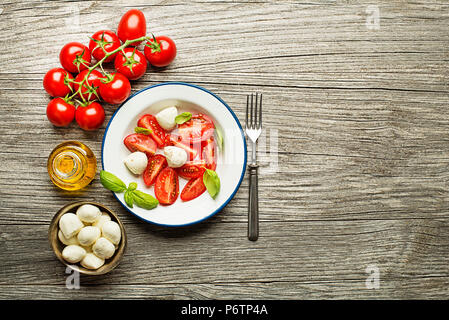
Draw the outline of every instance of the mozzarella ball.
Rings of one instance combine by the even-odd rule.
[[[142,174],[146,168],[148,163],[148,159],[145,153],[137,151],[130,154],[125,158],[124,163],[126,166],[133,174],[138,175]]]
[[[70,238],[66,239],[64,235],[60,229],[58,232],[58,237],[61,242],[65,245],[78,245],[79,243],[76,236],[74,236]]]
[[[93,244],[101,235],[101,231],[98,227],[92,226],[86,226],[80,230],[77,237],[80,244],[80,245],[85,246],[89,246]]]
[[[109,215],[107,213],[103,212],[102,212],[101,216],[93,223],[92,222],[92,226],[95,226],[101,229],[103,224],[108,221],[111,221],[111,219]]]
[[[76,263],[80,261],[85,257],[86,253],[85,249],[77,245],[68,245],[63,249],[62,254],[63,257],[67,262],[72,263]]]
[[[85,223],[92,223],[98,219],[101,215],[101,212],[99,208],[93,205],[89,204],[86,204],[81,206],[77,209],[76,214],[81,221]]]
[[[94,270],[100,268],[104,263],[105,262],[104,259],[98,257],[93,253],[87,253],[81,261],[81,265],[86,268],[88,269],[92,269]]]
[[[107,239],[103,237],[100,237],[95,243],[92,247],[93,253],[100,258],[104,259],[108,259],[113,256],[113,255],[115,251],[115,247],[113,243]]]
[[[60,218],[59,223],[59,227],[66,239],[67,238],[68,239],[76,235],[84,226],[80,219],[79,220],[78,216],[72,213],[66,213]]]
[[[107,239],[111,242],[116,245],[120,242],[121,236],[121,230],[119,224],[114,221],[108,221],[103,224],[102,229],[102,236]]]
[[[173,146],[168,146],[164,148],[164,154],[167,160],[167,163],[169,167],[176,168],[180,167],[186,163],[187,161],[187,155],[186,151],[181,148]]]
[[[165,109],[164,109],[157,114],[155,116],[160,126],[166,130],[172,130],[176,125],[175,119],[178,114],[178,111],[176,107],[169,107]]]

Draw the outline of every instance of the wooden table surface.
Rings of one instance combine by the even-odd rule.
[[[0,298],[71,298],[239,299],[378,298],[448,298],[449,274],[449,134],[449,80],[448,76],[449,6],[447,1],[273,1],[125,1],[26,1],[6,0],[0,4],[0,164]],[[175,62],[164,70],[150,69],[143,78],[133,83],[133,92],[148,86],[167,81],[183,81],[203,86],[222,97],[243,121],[246,94],[257,91],[264,93],[266,149],[271,151],[261,155],[260,198],[260,238],[256,243],[246,240],[248,180],[246,175],[237,194],[225,209],[210,219],[194,226],[174,229],[147,224],[129,214],[99,182],[98,174],[90,187],[79,193],[62,192],[52,185],[46,171],[47,157],[54,146],[65,140],[81,140],[92,148],[99,161],[104,127],[96,132],[83,132],[74,123],[68,128],[55,128],[46,120],[45,111],[49,98],[42,86],[42,78],[48,69],[59,66],[58,56],[60,48],[69,41],[87,42],[89,36],[99,29],[115,29],[122,14],[133,6],[145,12],[149,31],[157,35],[168,35],[177,42],[178,52]],[[80,200],[95,200],[108,206],[120,215],[128,234],[128,247],[122,262],[112,273],[97,277],[81,277],[79,290],[67,290],[65,268],[54,256],[47,239],[49,222],[57,210],[67,203]],[[117,107],[106,105],[107,122]],[[376,274],[379,281],[370,282],[368,277]]]

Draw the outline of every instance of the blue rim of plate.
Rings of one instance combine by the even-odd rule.
[[[240,122],[235,114],[232,110],[220,97],[208,90],[200,86],[188,83],[182,82],[164,82],[144,88],[136,92],[126,99],[116,110],[109,121],[105,129],[104,135],[102,140],[101,159],[102,168],[104,171],[104,166],[103,155],[105,139],[110,125],[115,116],[122,106],[129,100],[135,96],[145,91],[155,87],[169,85],[183,85],[195,88],[203,91],[211,95],[221,102],[227,109],[233,117],[241,133],[243,141],[244,151],[244,160],[242,173],[239,181],[235,189],[226,201],[216,210],[209,215],[197,221],[189,223],[183,224],[173,225],[157,223],[153,221],[148,220],[140,216],[135,213],[122,203],[115,193],[111,191],[111,192],[119,203],[129,212],[138,218],[148,223],[161,226],[168,227],[181,227],[193,225],[201,222],[208,219],[213,216],[220,211],[232,200],[239,188],[242,182],[243,178],[245,174],[247,162],[247,147],[244,133]]]

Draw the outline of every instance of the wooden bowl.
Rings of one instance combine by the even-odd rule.
[[[115,268],[119,263],[124,253],[127,243],[127,239],[124,227],[116,214],[108,208],[103,205],[102,204],[90,201],[82,201],[80,202],[70,203],[59,210],[53,218],[50,224],[48,236],[52,248],[58,259],[66,266],[83,274],[90,275],[101,275],[109,272]],[[64,249],[65,245],[61,243],[58,237],[59,225],[59,221],[62,215],[69,212],[75,213],[79,206],[84,205],[85,204],[90,204],[99,207],[101,211],[107,213],[111,218],[111,220],[116,222],[119,224],[121,231],[121,239],[116,250],[111,258],[105,260],[105,264],[96,270],[93,270],[82,267],[79,263],[75,264],[68,263],[62,256],[62,250]]]

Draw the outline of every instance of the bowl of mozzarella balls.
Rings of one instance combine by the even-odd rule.
[[[51,221],[49,231],[49,239],[52,247],[58,259],[65,265],[81,273],[89,275],[99,275],[104,274],[114,269],[118,264],[124,252],[126,245],[126,234],[123,226],[116,214],[106,207],[98,203],[86,201],[69,204],[60,209]]]

